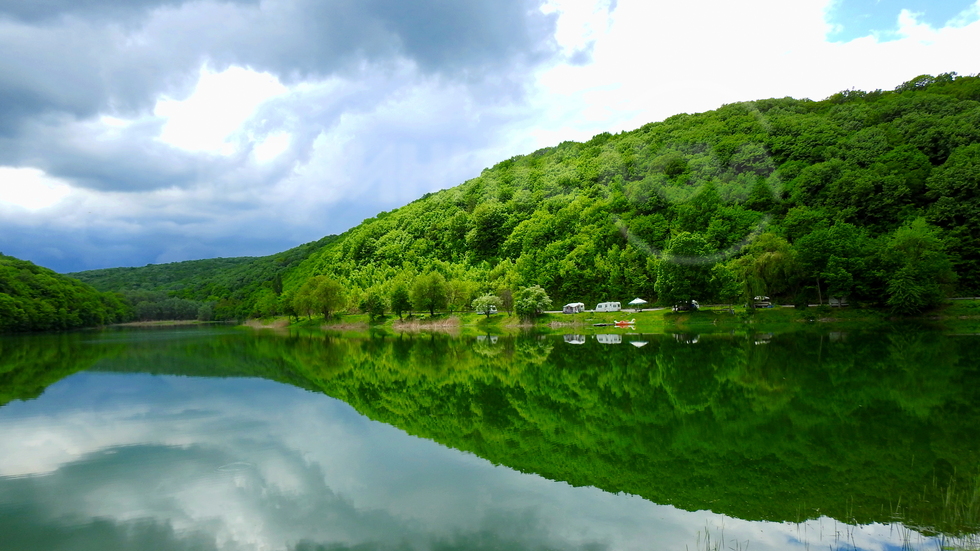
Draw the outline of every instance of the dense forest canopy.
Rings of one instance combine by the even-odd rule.
[[[26,261],[0,254],[0,332],[39,331],[61,330],[102,325],[125,320],[129,315],[129,308],[124,299],[114,293],[98,291],[89,285]]]
[[[666,303],[690,300],[734,302],[761,295],[801,306],[835,297],[887,308],[899,314],[914,314],[935,306],[950,293],[980,293],[980,76],[920,76],[891,91],[844,91],[821,101],[782,98],[732,104],[701,114],[680,114],[629,132],[601,134],[584,143],[569,142],[506,160],[457,187],[427,195],[399,209],[381,213],[345,233],[308,245],[282,270],[269,257],[186,279],[195,283],[163,289],[180,298],[215,303],[217,318],[336,311],[309,307],[308,295],[296,296],[317,275],[339,283],[346,309],[394,309],[421,276],[437,273],[445,280],[439,304],[451,310],[469,307],[474,298],[491,294],[504,297],[539,284],[556,304],[572,301],[628,300],[637,296]],[[73,274],[104,290],[139,287],[144,269],[135,269],[127,280],[95,277],[91,271]]]
[[[101,269],[68,274],[99,289],[119,292],[133,308],[132,319],[143,321],[165,319],[239,319],[276,313],[276,300],[271,305],[257,300],[268,295],[278,297],[282,292],[282,276],[312,252],[329,244],[337,236],[327,236],[315,242],[305,244],[277,254],[263,257],[217,258],[138,267]]]

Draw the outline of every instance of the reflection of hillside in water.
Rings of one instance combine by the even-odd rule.
[[[608,346],[599,338],[500,339],[497,343],[420,336],[377,342],[339,341],[327,346],[348,348],[345,368],[310,358],[299,367],[329,395],[340,397],[368,416],[512,467],[578,485],[594,485],[610,491],[623,491],[690,510],[707,509],[746,519],[795,520],[824,514],[852,522],[889,521],[899,512],[913,524],[955,531],[972,528],[972,519],[943,519],[943,500],[963,501],[975,485],[978,424],[975,395],[974,341],[915,331],[857,335],[825,334],[731,336],[713,335],[644,335],[645,347]]]
[[[945,336],[941,333],[899,330],[879,333],[728,335],[642,335],[643,346],[608,346],[593,338],[538,337],[459,339],[433,335],[356,339],[229,332],[207,338],[142,341],[99,345],[107,357],[93,364],[98,370],[264,377],[322,391],[346,401],[367,416],[519,470],[578,485],[592,485],[613,492],[626,492],[689,510],[706,509],[745,519],[798,520],[826,515],[847,522],[891,522],[897,515],[910,525],[954,534],[977,530],[977,456],[980,432],[975,338]],[[35,366],[30,373],[44,375],[52,370]],[[0,367],[7,378],[12,369]]]

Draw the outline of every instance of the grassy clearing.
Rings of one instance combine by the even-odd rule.
[[[966,299],[964,300],[952,300],[937,312],[938,315],[948,318],[965,319],[980,319],[980,300],[976,299]]]

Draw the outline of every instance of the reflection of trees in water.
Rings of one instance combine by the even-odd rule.
[[[689,347],[665,347],[656,358],[662,385],[674,407],[683,414],[701,411],[708,407],[719,389],[719,382],[716,377],[717,366],[707,347],[687,346]]]
[[[975,465],[978,425],[972,398],[975,369],[959,360],[974,343],[934,334],[861,333],[835,338],[821,334],[776,335],[766,338],[702,335],[697,343],[667,337],[649,337],[650,345],[643,348],[602,346],[593,342],[572,346],[556,340],[550,349],[534,339],[501,339],[495,344],[471,344],[470,352],[458,351],[448,371],[414,363],[430,355],[418,354],[408,363],[383,354],[366,360],[374,373],[384,371],[390,378],[366,383],[364,372],[351,370],[322,384],[323,391],[343,398],[371,417],[509,466],[571,482],[639,494],[652,500],[691,509],[707,508],[745,518],[788,520],[823,514],[864,522],[887,519],[890,504],[914,499],[935,509],[917,509],[918,518],[940,521],[938,489],[929,490],[932,479],[956,479]],[[492,346],[514,351],[506,356],[471,350]],[[952,473],[936,467],[938,459],[957,465]],[[424,339],[415,346],[436,346]]]
[[[908,524],[955,534],[977,527],[977,454],[980,443],[980,375],[974,361],[979,341],[908,327],[887,332],[811,333],[742,336],[701,334],[697,341],[665,335],[645,335],[645,347],[566,344],[562,339],[527,336],[477,340],[422,334],[349,339],[320,335],[292,336],[235,332],[200,338],[85,345],[69,340],[57,347],[35,340],[53,356],[31,367],[25,358],[45,356],[25,348],[30,340],[1,340],[0,377],[20,376],[17,388],[41,387],[76,369],[144,370],[195,375],[259,376],[317,390],[346,401],[367,416],[519,470],[569,482],[637,494],[651,500],[688,509],[708,509],[746,519],[796,520],[822,515],[856,522],[887,521],[900,512]],[[69,355],[78,362],[58,364]]]
[[[28,400],[41,395],[46,387],[67,376],[90,367],[99,359],[119,354],[126,348],[122,344],[109,342],[90,346],[79,346],[85,339],[85,333],[61,333],[29,336],[6,336],[0,339],[0,406],[14,400]]]

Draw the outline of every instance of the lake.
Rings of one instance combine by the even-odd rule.
[[[219,326],[87,331],[67,334],[0,337],[0,550],[281,550],[310,551],[589,550],[978,549],[980,537],[980,337],[899,325],[873,331],[830,331],[817,327],[785,333],[718,333],[478,336],[419,334],[346,336],[278,333]]]

